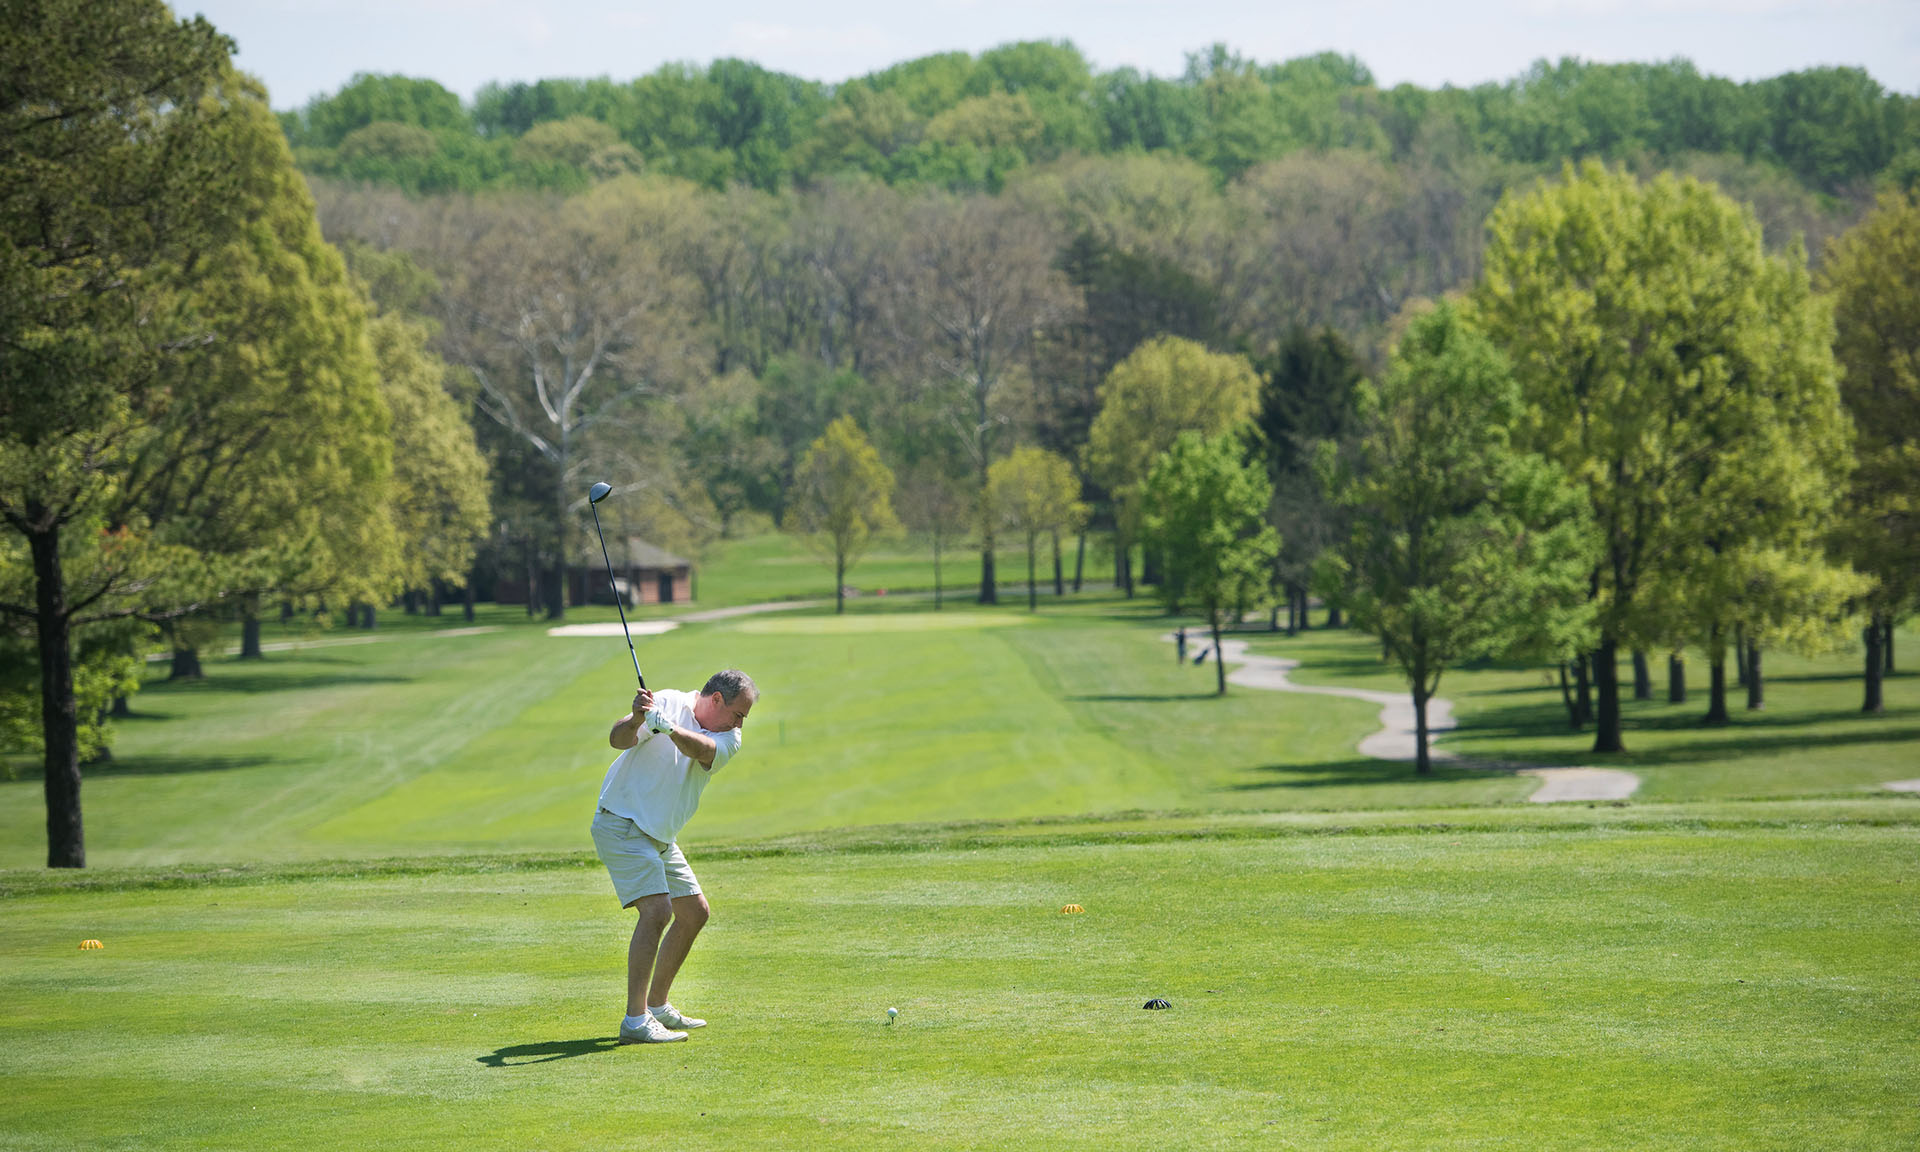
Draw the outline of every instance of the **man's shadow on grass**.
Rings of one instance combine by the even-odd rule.
[[[488,1055],[476,1058],[484,1066],[496,1068],[510,1068],[611,1051],[619,1046],[618,1037],[608,1036],[577,1040],[544,1042],[508,1046],[500,1048]]]

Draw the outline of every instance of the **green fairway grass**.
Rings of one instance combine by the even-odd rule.
[[[851,615],[813,616],[784,615],[744,621],[736,626],[737,630],[750,634],[779,635],[831,635],[864,632],[924,632],[1006,627],[1024,623],[1036,618],[1003,612],[971,611],[932,612],[922,610],[909,613],[888,613],[859,612]]]
[[[1408,765],[1363,759],[1354,746],[1377,726],[1377,709],[1367,702],[1238,688],[1216,699],[1211,668],[1177,664],[1156,608],[1107,593],[1047,604],[1042,611],[868,600],[842,617],[821,608],[689,625],[635,642],[653,685],[693,687],[718,666],[749,668],[766,692],[746,731],[746,753],[708,792],[689,842],[794,835],[827,828],[1152,811],[1368,811],[1525,803],[1537,782],[1470,764],[1440,764],[1432,779],[1415,779]],[[91,863],[108,866],[578,849],[608,759],[605,732],[631,700],[631,665],[617,636],[555,638],[515,609],[487,608],[474,631],[458,618],[391,617],[374,635],[267,633],[270,643],[296,644],[255,663],[215,655],[202,682],[152,681],[115,728],[114,761],[89,768],[83,792]],[[1885,781],[1920,776],[1920,677],[1901,673],[1887,682],[1888,714],[1864,718],[1845,707],[1857,689],[1842,657],[1807,662],[1776,655],[1769,709],[1713,731],[1690,724],[1699,707],[1628,703],[1628,756],[1593,759],[1588,735],[1567,732],[1556,689],[1536,670],[1458,670],[1443,683],[1464,724],[1440,744],[1491,761],[1626,766],[1645,780],[1635,802],[1877,794]],[[1302,660],[1296,680],[1395,689],[1398,680],[1363,635],[1315,630],[1298,636],[1245,632],[1256,651]],[[42,861],[44,811],[36,764],[16,757],[0,790],[0,868],[30,868]],[[569,614],[570,623],[607,618],[598,607]]]
[[[1374,726],[1373,707],[1243,692],[1212,698],[1206,670],[1176,665],[1150,610],[1109,600],[1031,615],[955,607],[938,614],[905,605],[853,627],[827,614],[691,625],[637,642],[652,684],[694,686],[721,665],[751,669],[766,694],[747,729],[747,753],[708,793],[692,837],[728,838],[867,824],[1023,817],[1137,809],[1454,805],[1523,797],[1529,782],[1473,772],[1378,790],[1398,770],[1356,761],[1352,745]],[[266,662],[211,661],[202,683],[156,682],[136,699],[136,718],[117,725],[115,761],[90,775],[84,790],[91,861],[103,865],[578,847],[610,752],[604,732],[627,709],[633,686],[624,646],[616,637],[552,638],[540,627],[501,625],[498,632],[442,636],[429,631],[393,631],[377,642],[277,653]],[[0,864],[29,868],[40,856],[41,790],[25,770],[0,789]]]
[[[833,556],[817,554],[791,535],[771,534],[715,542],[700,565],[694,610],[794,599],[833,599]],[[875,541],[845,575],[860,599],[907,592],[932,595],[936,577],[931,537],[913,535]],[[977,597],[981,574],[981,552],[978,544],[957,546],[949,539],[942,551],[939,580],[945,598],[961,602]],[[999,596],[1008,603],[1025,600],[1026,553],[1013,542],[1002,540],[995,553]],[[1082,582],[1110,587],[1114,576],[1111,547],[1106,536],[1095,534],[1090,537]],[[1051,544],[1046,542],[1036,557],[1036,573],[1044,593],[1051,590],[1052,567]],[[1062,539],[1064,578],[1071,585],[1075,540]]]
[[[695,856],[716,913],[674,995],[712,1024],[682,1045],[615,1048],[628,914],[619,912],[597,867],[563,861],[516,867],[509,858],[303,875],[260,872],[155,890],[129,875],[92,890],[61,890],[65,877],[25,877],[0,904],[0,1146],[8,1149],[345,1147],[591,1150],[642,1139],[695,1149],[782,1148],[1907,1149],[1920,1140],[1920,900],[1920,825],[1864,826],[1802,818],[1791,825],[1637,830],[1600,823],[1561,831],[1423,831],[955,848],[903,839],[889,850]]]

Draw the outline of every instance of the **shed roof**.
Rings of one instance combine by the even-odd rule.
[[[692,567],[690,560],[667,551],[637,536],[630,536],[625,538],[609,537],[606,542],[607,556],[603,558],[598,540],[590,536],[579,553],[583,564],[590,566],[602,566],[609,557],[615,569],[628,568],[665,568]]]

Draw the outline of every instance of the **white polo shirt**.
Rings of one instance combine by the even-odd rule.
[[[655,707],[676,726],[703,733],[715,742],[716,750],[711,768],[705,768],[678,748],[667,734],[640,729],[638,745],[621,753],[609,767],[599,797],[599,807],[630,820],[647,835],[670,844],[695,811],[708,780],[734,756],[743,741],[739,728],[723,732],[706,731],[693,717],[698,693],[665,689],[654,694]]]

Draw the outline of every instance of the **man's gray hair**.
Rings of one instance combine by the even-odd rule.
[[[758,700],[758,690],[753,680],[744,672],[734,669],[730,669],[713,674],[701,690],[700,695],[704,695],[719,692],[724,703],[731,704],[744,690],[750,703]]]

